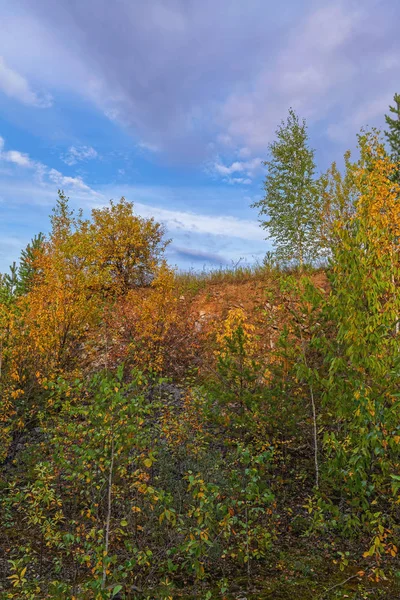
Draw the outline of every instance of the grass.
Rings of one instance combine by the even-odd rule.
[[[254,266],[238,266],[234,267],[221,267],[217,269],[197,271],[192,270],[176,272],[176,281],[177,285],[180,290],[186,290],[196,292],[204,288],[208,285],[227,283],[244,283],[253,280],[257,280],[265,276],[266,267]]]
[[[243,266],[238,264],[230,267],[220,267],[216,269],[204,269],[200,271],[190,270],[177,272],[175,280],[180,294],[187,295],[195,295],[200,291],[211,285],[232,284],[240,285],[250,282],[265,282],[276,278],[283,273],[288,274],[294,274],[298,272],[298,268],[273,266],[256,264]],[[307,268],[304,274],[314,274],[322,269]]]

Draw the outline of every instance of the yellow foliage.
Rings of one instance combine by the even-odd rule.
[[[254,353],[254,340],[255,328],[252,324],[248,322],[247,316],[242,308],[235,308],[229,310],[228,314],[221,328],[217,333],[216,340],[218,347],[216,351],[216,355],[224,359],[229,352],[229,342],[240,327],[243,332],[243,352],[246,356],[246,361],[248,362]]]
[[[154,277],[150,285],[146,288],[130,289],[116,301],[112,311],[108,313],[106,325],[113,334],[111,353],[113,362],[122,359],[144,371],[149,371],[159,373],[163,372],[167,352],[168,354],[167,341],[170,330],[176,322],[178,317],[176,295],[174,289],[174,273],[163,261],[153,272]]]

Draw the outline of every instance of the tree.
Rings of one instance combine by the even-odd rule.
[[[30,289],[33,283],[36,270],[35,262],[40,253],[43,249],[44,238],[42,233],[38,233],[31,241],[21,252],[18,266],[15,261],[10,265],[8,273],[0,274],[0,300],[9,303],[16,300],[19,296],[27,293]]]
[[[400,159],[400,94],[395,93],[394,98],[395,106],[389,106],[390,113],[394,114],[394,118],[389,115],[385,115],[385,119],[390,131],[385,131],[385,133],[391,149],[391,157],[393,162],[397,164],[397,168],[394,172],[392,177],[396,182],[400,183],[400,165],[399,167]]]
[[[348,150],[344,156],[344,162],[345,166],[344,173],[340,172],[335,161],[330,167],[320,178],[322,206],[322,218],[321,235],[325,249],[331,258],[337,250],[338,244],[343,242],[342,236],[338,234],[336,223],[340,220],[347,228],[351,227],[352,219],[355,213],[359,193],[354,181],[354,171],[356,167],[351,161],[351,155]]]
[[[265,220],[261,219],[261,225],[275,241],[277,258],[286,261],[294,261],[302,268],[305,263],[314,261],[320,253],[319,231],[321,220],[320,202],[317,182],[314,177],[315,171],[314,152],[308,145],[307,127],[305,120],[300,121],[294,110],[290,109],[286,124],[283,120],[276,132],[277,139],[269,145],[271,158],[263,163],[269,168],[265,182],[265,197],[251,205],[258,208],[260,217],[268,216]]]
[[[18,275],[17,294],[24,294],[28,292],[33,284],[36,273],[36,269],[35,262],[38,256],[43,249],[44,235],[40,233],[34,237],[24,250],[21,251],[20,261],[18,271]]]
[[[110,206],[92,210],[92,222],[90,226],[90,233],[95,251],[95,261],[99,271],[107,271],[110,278],[110,285],[118,289],[121,293],[125,293],[131,289],[150,285],[155,276],[155,272],[160,264],[165,248],[169,242],[164,239],[165,228],[152,218],[148,219],[137,216],[133,211],[133,204],[122,198],[117,204],[110,200]]]
[[[325,400],[331,412],[335,414],[340,427],[325,436],[325,447],[328,458],[328,480],[353,507],[354,524],[357,517],[373,529],[373,523],[379,523],[379,530],[370,554],[386,551],[380,538],[384,532],[382,523],[395,519],[397,498],[392,479],[397,477],[400,453],[398,441],[399,405],[398,399],[399,371],[399,329],[400,299],[398,293],[400,278],[400,213],[399,206],[400,186],[391,179],[396,166],[390,159],[377,133],[373,132],[359,136],[360,159],[355,164],[347,161],[348,177],[357,193],[353,214],[347,219],[339,211],[333,224],[335,236],[339,241],[333,249],[331,269],[329,273],[330,288],[325,315],[330,328],[334,325],[336,332],[327,339],[325,363],[329,370],[325,383],[326,389]],[[393,512],[391,517],[389,511],[391,505]]]
[[[7,295],[8,299],[12,299],[17,293],[18,288],[19,284],[18,272],[18,268],[15,261],[9,266],[9,273],[4,274],[2,278],[2,296]]]

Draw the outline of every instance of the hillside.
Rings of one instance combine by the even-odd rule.
[[[400,0],[313,0],[281,2],[226,0],[117,0],[0,0],[0,600],[400,600],[400,94],[394,91],[400,80]]]
[[[0,417],[0,512],[1,518],[0,599],[189,598],[237,600],[340,598],[395,598],[400,593],[398,556],[400,468],[398,316],[400,309],[392,240],[387,238],[386,214],[380,206],[365,212],[363,203],[345,228],[338,220],[329,265],[325,270],[283,264],[200,273],[177,273],[164,260],[164,229],[152,219],[139,218],[125,199],[94,211],[87,221],[69,209],[68,199],[61,192],[52,219],[51,235],[35,239],[22,254],[20,264],[2,278],[0,289],[1,394]],[[393,194],[393,185],[369,169],[366,175]],[[379,198],[372,187],[371,203]]]

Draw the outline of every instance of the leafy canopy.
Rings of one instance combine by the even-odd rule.
[[[319,256],[321,246],[319,233],[321,221],[320,201],[315,173],[314,151],[309,147],[307,129],[305,120],[301,121],[292,108],[285,123],[283,120],[276,132],[276,140],[269,145],[270,159],[264,162],[268,169],[265,181],[265,197],[253,204],[259,211],[262,226],[274,240],[277,258],[286,262],[293,261],[301,267],[306,263],[311,262]]]

